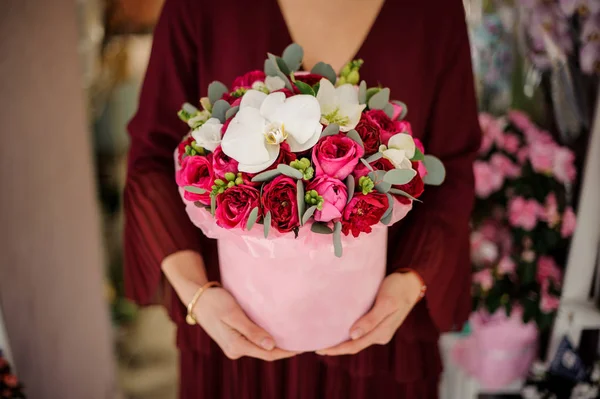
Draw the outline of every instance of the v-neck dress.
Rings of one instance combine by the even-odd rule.
[[[447,179],[441,187],[429,187],[407,218],[389,229],[388,254],[388,272],[404,267],[414,268],[429,286],[424,300],[418,303],[388,345],[371,347],[353,356],[323,357],[308,353],[286,360],[269,363],[249,358],[230,361],[200,327],[185,325],[185,308],[161,273],[160,264],[165,257],[179,250],[196,250],[203,256],[210,280],[220,279],[216,242],[203,236],[189,221],[178,193],[174,177],[173,152],[188,129],[176,116],[183,102],[197,102],[213,79],[229,83],[237,76],[254,69],[262,69],[266,52],[278,54],[292,41],[277,0],[167,0],[155,31],[155,38],[137,113],[129,125],[131,144],[124,201],[125,213],[125,276],[128,295],[139,304],[164,303],[177,327],[177,344],[181,354],[181,398],[232,399],[322,399],[435,398],[442,365],[437,344],[440,333],[462,326],[470,311],[469,219],[474,199],[473,163],[480,143],[480,136],[465,18],[461,0],[387,0],[356,57],[365,61],[360,73],[370,86],[379,84],[390,88],[394,98],[406,103],[413,134],[424,142],[428,152],[442,158],[447,170]],[[306,9],[307,24],[311,13],[320,11]],[[332,23],[344,23],[332,16]]]

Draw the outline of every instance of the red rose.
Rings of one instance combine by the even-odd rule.
[[[207,156],[188,156],[184,158],[180,169],[176,175],[176,182],[180,187],[191,186],[198,187],[207,191],[203,194],[198,194],[185,191],[184,198],[189,201],[198,201],[205,205],[210,205],[210,193],[214,180],[214,175],[212,165],[212,153]]]
[[[3,377],[3,383],[10,388],[14,388],[17,387],[18,383],[18,380],[16,376],[12,374],[8,374]]]
[[[409,122],[402,120],[404,121],[394,121],[394,131],[383,131],[381,137],[382,144],[387,145],[391,137],[396,134],[402,133],[406,133],[412,136],[413,134],[411,126]]]
[[[403,185],[395,185],[392,187],[401,190],[416,198],[420,197],[424,191],[424,183],[419,173],[408,183]],[[387,158],[381,158],[370,163],[371,167],[375,170],[379,170],[388,171],[394,169],[393,165]],[[369,171],[365,165],[361,164],[354,169],[353,176],[357,182],[360,177],[368,175]],[[404,204],[410,204],[411,200],[408,198],[401,195],[393,195],[400,202]],[[412,162],[413,169],[418,170],[418,162]]]
[[[368,233],[372,232],[372,226],[378,223],[383,215],[387,210],[389,206],[388,197],[384,194],[372,192],[366,195],[359,194],[355,195],[347,205],[344,211],[342,219],[342,232],[346,235],[352,234],[354,237],[358,237],[361,232]]]
[[[284,88],[277,90],[273,91],[273,93],[281,92],[284,93],[285,97],[288,98],[294,95],[295,95],[295,93],[286,88]]]
[[[318,84],[323,77],[324,76],[317,74],[305,72],[296,72],[294,75],[295,79],[311,86],[314,86],[317,82]]]
[[[289,165],[293,161],[297,159],[296,153],[291,152],[290,148],[288,144],[284,142],[280,144],[280,151],[278,157],[272,165],[265,169],[265,171],[268,170],[276,169],[279,164],[284,164]],[[249,182],[253,177],[262,172],[257,173],[244,173],[245,179],[247,178]],[[253,186],[256,183],[252,183]]]
[[[191,136],[190,136],[184,140],[178,145],[177,156],[178,162],[180,166],[181,164],[184,156],[186,152],[185,150],[186,146],[191,145],[191,144],[194,140],[195,139]]]
[[[229,172],[236,173],[238,172],[238,162],[232,158],[223,153],[220,144],[213,153],[212,164],[213,170],[215,177],[220,178],[224,178],[225,174]]]
[[[255,82],[264,82],[266,76],[264,72],[259,70],[254,70],[247,73],[234,79],[232,86],[232,90],[234,91],[240,88],[250,89]]]
[[[360,158],[364,155],[364,149],[353,140],[343,134],[338,134],[321,138],[313,148],[312,160],[315,166],[316,174],[317,177],[325,175],[341,180],[345,179],[350,174],[351,174],[358,163]]]
[[[271,213],[271,226],[275,228],[280,232],[289,232],[300,225],[299,220],[297,198],[297,188],[295,179],[281,175],[264,185],[262,197],[263,211],[266,214],[269,210]]]
[[[359,122],[355,129],[358,133],[362,140],[364,144],[365,154],[369,155],[373,154],[378,151],[381,143],[380,138],[380,128],[378,124],[374,121],[368,115],[363,113]]]
[[[385,112],[381,110],[370,110],[364,113],[370,117],[372,121],[376,123],[381,129],[380,134],[380,139],[382,144],[387,145],[390,138],[394,135],[400,133],[409,133],[412,137],[412,131],[410,123],[406,121],[394,121],[385,114]]]
[[[250,214],[252,210],[260,205],[260,193],[255,187],[243,185],[238,185],[227,189],[217,197],[217,204],[215,215],[217,225],[226,229],[230,229],[238,226],[245,229]]]

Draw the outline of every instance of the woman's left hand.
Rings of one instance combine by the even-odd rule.
[[[335,356],[340,355],[355,354],[374,344],[383,345],[389,343],[398,329],[419,299],[422,285],[420,278],[413,272],[406,273],[392,273],[384,279],[381,285],[373,308],[364,316],[356,322],[350,331],[351,340],[330,348],[317,351],[318,355]]]

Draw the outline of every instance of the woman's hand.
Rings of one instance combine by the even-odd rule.
[[[381,285],[373,309],[355,323],[350,332],[351,340],[330,348],[318,351],[320,355],[334,356],[338,355],[355,354],[374,344],[383,345],[389,343],[398,329],[419,299],[422,286],[422,282],[414,273],[393,273],[385,278]]]

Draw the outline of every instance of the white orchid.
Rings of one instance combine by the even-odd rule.
[[[321,122],[325,125],[332,123],[339,125],[341,131],[347,132],[356,127],[360,120],[362,111],[367,106],[364,104],[359,104],[358,95],[358,89],[354,86],[350,84],[344,84],[336,88],[328,79],[323,78],[320,82],[317,98],[321,108]]]
[[[411,135],[404,133],[399,133],[390,138],[387,146],[383,145],[380,146],[379,150],[382,154],[384,158],[388,159],[397,169],[411,169],[412,167],[411,159],[415,156],[416,148],[415,143]]]
[[[238,168],[240,172],[255,173],[260,172],[274,163],[279,154],[281,143],[287,142],[292,152],[301,152],[309,149],[314,146],[320,137],[322,127],[319,121],[321,112],[318,101],[311,95],[297,95],[286,99],[285,94],[281,92],[267,94],[254,90],[249,90],[242,98],[239,110],[229,125],[221,143],[223,152],[230,157],[239,162]]]
[[[219,119],[215,118],[209,118],[206,122],[196,129],[192,131],[192,136],[196,142],[196,144],[204,148],[209,151],[213,152],[217,148],[221,142],[221,131],[222,125]]]

